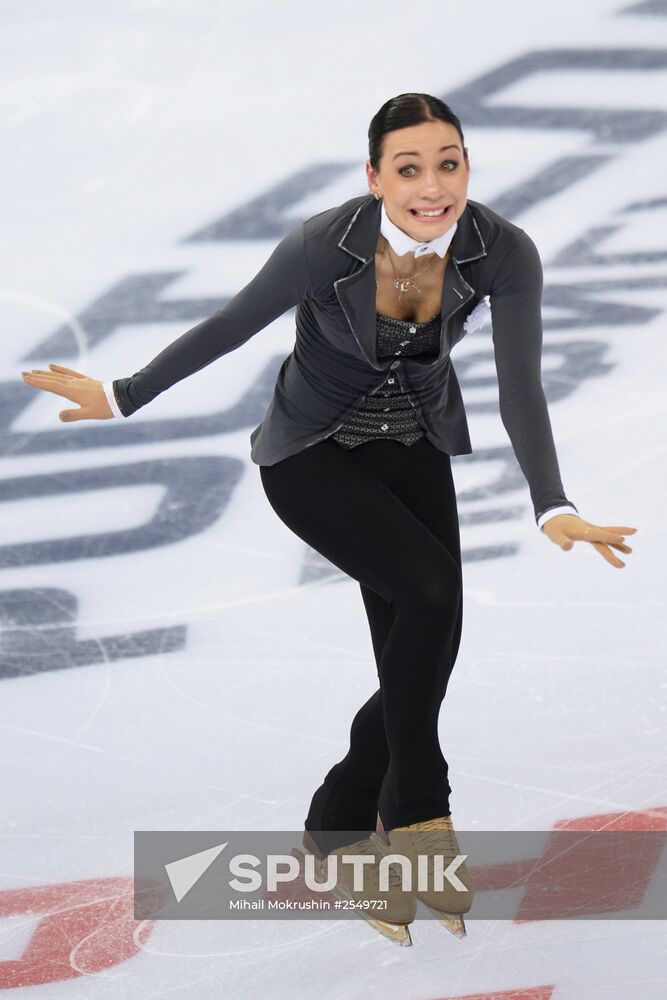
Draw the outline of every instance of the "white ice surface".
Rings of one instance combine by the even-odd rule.
[[[85,425],[61,425],[56,414],[67,403],[21,385],[20,370],[57,362],[105,381],[135,372],[191,323],[126,324],[96,346],[87,342],[85,326],[73,326],[78,352],[24,361],[33,349],[127,275],[181,271],[163,299],[231,295],[260,267],[272,241],[185,243],[183,239],[315,162],[359,164],[289,211],[300,218],[364,192],[367,122],[386,99],[409,89],[445,95],[514,59],[536,52],[664,48],[667,15],[620,15],[623,3],[595,2],[417,3],[176,2],[42,3],[3,6],[0,102],[3,126],[0,336],[10,444],[0,459],[1,478],[41,476],[56,484],[70,471],[166,458],[227,455],[243,463],[243,473],[221,518],[196,536],[136,554],[3,566],[2,591],[47,587],[73,596],[75,637],[81,641],[158,628],[186,626],[185,648],[148,657],[119,658],[0,681],[0,898],[13,889],[132,874],[133,830],[300,829],[313,791],[346,750],[349,722],[376,685],[372,649],[358,587],[291,534],[270,509],[249,454],[249,426],[230,434],[110,447],[16,452],[10,437],[64,429],[75,437]],[[580,128],[469,126],[461,114],[473,165],[469,196],[489,205],[561,158],[612,154],[606,164],[511,218],[531,234],[545,262],[545,283],[656,278],[649,287],[609,287],[604,301],[656,309],[654,319],[546,331],[545,345],[598,344],[605,371],[582,379],[550,411],[565,489],[584,517],[599,523],[637,526],[625,569],[613,569],[589,546],[562,552],[537,530],[526,485],[509,494],[461,502],[465,597],[463,642],[440,717],[441,741],[450,766],[453,817],[460,830],[549,830],[562,820],[667,807],[665,620],[665,205],[628,213],[635,202],[666,198],[667,133],[605,145]],[[459,942],[430,920],[414,924],[414,949],[396,949],[360,921],[166,921],[156,924],[138,954],[93,975],[2,991],[3,964],[24,954],[35,917],[0,915],[0,990],[6,997],[176,1000],[259,997],[274,1000],[461,997],[551,984],[554,1000],[657,1000],[667,989],[665,924],[660,921],[469,921],[467,939]],[[2,547],[136,527],[150,518],[162,495],[159,485],[112,487],[5,499],[0,524]],[[623,73],[621,58],[611,69],[544,71],[501,88],[488,105],[665,113],[667,66]],[[210,412],[240,400],[273,355],[292,350],[292,324],[285,316],[243,348],[178,385],[132,418],[137,423]],[[459,343],[453,361],[486,351],[469,375],[494,374],[488,324]],[[549,265],[559,253],[587,235],[592,253],[629,255],[617,264]],[[497,413],[469,416],[474,449],[508,445]],[[498,469],[474,457],[452,463],[460,492],[493,480]],[[518,508],[511,520],[465,521],[477,511]],[[510,545],[508,556],[473,560],[469,555],[488,545]],[[495,388],[476,389],[461,382],[466,403],[495,398]],[[546,353],[545,375],[560,357]],[[657,259],[630,259],[651,250]]]

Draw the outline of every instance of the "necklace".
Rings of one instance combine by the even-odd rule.
[[[399,301],[404,293],[408,291],[413,290],[420,294],[422,293],[416,282],[417,276],[428,270],[430,266],[430,262],[421,268],[419,268],[410,275],[402,277],[397,273],[391,254],[389,254],[389,260],[394,273],[393,285],[398,290],[399,296]],[[380,256],[385,257],[388,245],[388,241],[384,240]],[[379,282],[376,281],[376,290],[379,286]]]

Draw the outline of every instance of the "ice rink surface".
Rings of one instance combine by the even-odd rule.
[[[175,386],[127,420],[62,424],[57,414],[68,402],[23,385],[19,372],[56,362],[105,381],[135,373],[171,340],[213,312],[255,274],[282,235],[306,217],[366,191],[367,123],[387,98],[411,89],[446,99],[461,118],[472,166],[469,194],[527,230],[539,248],[545,271],[543,376],[565,490],[585,518],[600,524],[637,526],[626,568],[614,569],[583,542],[564,553],[536,529],[529,494],[499,418],[490,324],[466,335],[451,355],[463,389],[474,452],[453,459],[462,533],[465,599],[463,641],[440,717],[441,742],[450,767],[452,817],[460,830],[551,830],[558,824],[611,816],[667,824],[665,584],[665,312],[667,268],[667,3],[582,2],[368,3],[59,2],[2,3],[2,276],[0,286],[3,421],[0,624],[0,995],[38,1000],[323,999],[656,1000],[667,992],[667,936],[660,920],[469,920],[467,939],[456,940],[434,921],[415,922],[413,949],[397,949],[360,920],[133,921],[129,900],[134,830],[300,830],[314,789],[347,748],[350,720],[377,685],[371,643],[358,585],[302,543],[274,515],[249,456],[249,434],[264,415],[278,368],[293,346],[294,315],[286,314],[238,350]]]

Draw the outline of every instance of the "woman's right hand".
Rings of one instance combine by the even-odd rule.
[[[49,363],[49,371],[37,370],[22,373],[23,380],[27,384],[62,397],[78,404],[79,408],[60,410],[59,419],[63,422],[91,419],[105,419],[114,418],[101,381],[88,377],[81,373],[60,365]]]

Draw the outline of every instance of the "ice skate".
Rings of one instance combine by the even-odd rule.
[[[442,854],[444,869],[457,855],[462,854],[453,828],[451,816],[444,816],[385,831],[378,818],[378,832],[372,835],[372,839],[385,854],[398,853],[405,855],[411,862],[413,874],[413,886],[418,900],[424,902],[450,933],[460,938],[467,936],[463,915],[471,908],[474,892],[471,876],[463,861],[455,871],[456,877],[465,885],[465,890],[459,890],[446,879],[442,890],[434,890],[434,856]],[[428,890],[417,889],[417,855],[426,855],[428,859]]]
[[[372,909],[356,909],[356,913],[360,916],[384,937],[402,946],[412,946],[409,924],[414,920],[418,900],[413,892],[403,891],[400,874],[390,865],[388,873],[388,891],[381,891],[379,885],[379,863],[383,854],[370,837],[331,851],[329,855],[322,852],[308,831],[304,831],[303,842],[303,851],[297,848],[291,852],[305,867],[305,854],[312,854],[315,858],[315,877],[324,882],[327,878],[327,857],[337,857],[337,882],[331,891],[339,900],[359,902],[378,900],[386,901],[386,908],[378,908],[375,912],[383,916],[374,916]],[[366,864],[363,868],[364,889],[358,890],[353,889],[354,868],[352,864],[341,862],[342,855],[367,854],[375,858],[375,865]]]

